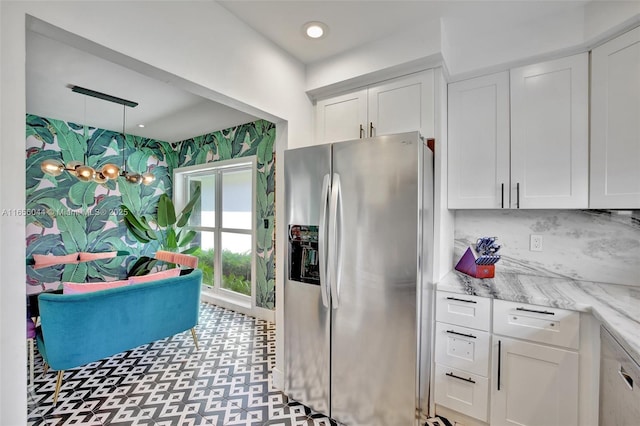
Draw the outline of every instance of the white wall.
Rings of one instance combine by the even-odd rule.
[[[443,19],[442,30],[442,54],[451,76],[455,76],[520,60],[579,45],[583,42],[584,13],[582,8],[577,7],[548,16],[541,16],[530,17],[526,14],[507,20],[508,24],[492,24],[491,18],[473,20],[458,18]]]
[[[592,1],[585,6],[585,40],[589,41],[618,28],[633,22],[640,25],[640,1]]]
[[[236,100],[234,107],[250,109],[253,114],[260,110],[287,121],[286,126],[280,121],[277,129],[287,129],[288,135],[278,135],[276,150],[280,152],[289,141],[308,140],[311,136],[311,104],[304,93],[305,83],[304,67],[244,24],[215,2],[56,2],[1,1],[0,6],[2,22],[0,33],[1,46],[0,67],[0,177],[0,208],[5,209],[22,209],[25,204],[24,134],[25,124],[25,21],[27,13],[38,19],[178,77],[172,84],[191,82],[212,97],[225,101]],[[0,425],[26,424],[26,372],[24,260],[25,244],[25,224],[22,216],[2,216],[0,224],[0,322],[2,367],[0,371]],[[277,285],[281,286],[282,278],[277,276]],[[282,253],[277,253],[277,258],[282,259]]]
[[[312,92],[324,87],[358,78],[362,81],[361,77],[370,74],[376,75],[379,82],[384,76],[383,70],[392,70],[407,64],[413,64],[417,61],[434,56],[440,57],[440,20],[426,19],[424,25],[412,27],[402,32],[386,38],[378,40],[336,56],[307,66],[307,90]]]

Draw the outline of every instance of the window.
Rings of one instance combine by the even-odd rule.
[[[201,189],[201,199],[195,206],[189,222],[189,228],[197,232],[193,244],[198,246],[199,267],[203,272],[203,283],[218,297],[251,307],[255,306],[254,238],[255,228],[254,210],[255,190],[255,157],[244,158],[176,169],[174,173],[175,200],[179,208],[189,201],[189,197],[198,185]]]

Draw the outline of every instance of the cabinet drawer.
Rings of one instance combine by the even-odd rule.
[[[485,331],[489,331],[490,327],[490,313],[491,299],[480,297],[441,291],[437,291],[436,300],[436,320],[439,321]]]
[[[489,385],[487,378],[436,363],[435,370],[435,392],[434,399],[435,403],[483,421],[487,422]]]
[[[486,332],[444,323],[436,322],[436,333],[435,362],[483,376],[488,376],[490,345],[490,334]]]
[[[560,346],[577,350],[579,346],[579,313],[562,309],[498,300],[494,300],[493,313],[493,333],[543,343]]]

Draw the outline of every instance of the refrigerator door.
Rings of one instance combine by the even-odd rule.
[[[320,275],[319,286],[309,282],[304,283],[291,278],[301,275],[299,271],[291,271],[289,267],[301,264],[292,259],[292,238],[289,238],[290,244],[285,261],[284,307],[285,359],[286,370],[285,383],[285,391],[288,396],[322,413],[329,414],[330,366],[330,319],[328,285],[326,277],[326,246],[327,218],[330,187],[331,157],[331,149],[328,145],[284,151],[285,188],[285,206],[286,222],[289,229],[318,229],[317,241]]]
[[[351,425],[414,425],[416,420],[417,390],[417,346],[418,260],[421,237],[421,220],[422,176],[420,172],[422,144],[416,132],[333,144],[333,174],[332,203],[336,209],[330,229],[330,234],[337,247],[331,247],[329,257],[337,276],[332,293],[333,306],[332,317],[331,416],[339,422]],[[336,174],[339,178],[339,193],[336,194]]]

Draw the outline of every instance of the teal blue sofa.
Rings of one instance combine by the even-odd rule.
[[[41,293],[38,298],[41,326],[36,337],[39,351],[47,365],[58,372],[54,400],[56,404],[64,370],[81,366],[139,346],[183,332],[190,329],[197,349],[195,329],[198,321],[202,278],[202,270],[196,269],[185,275],[81,294],[61,294]]]

